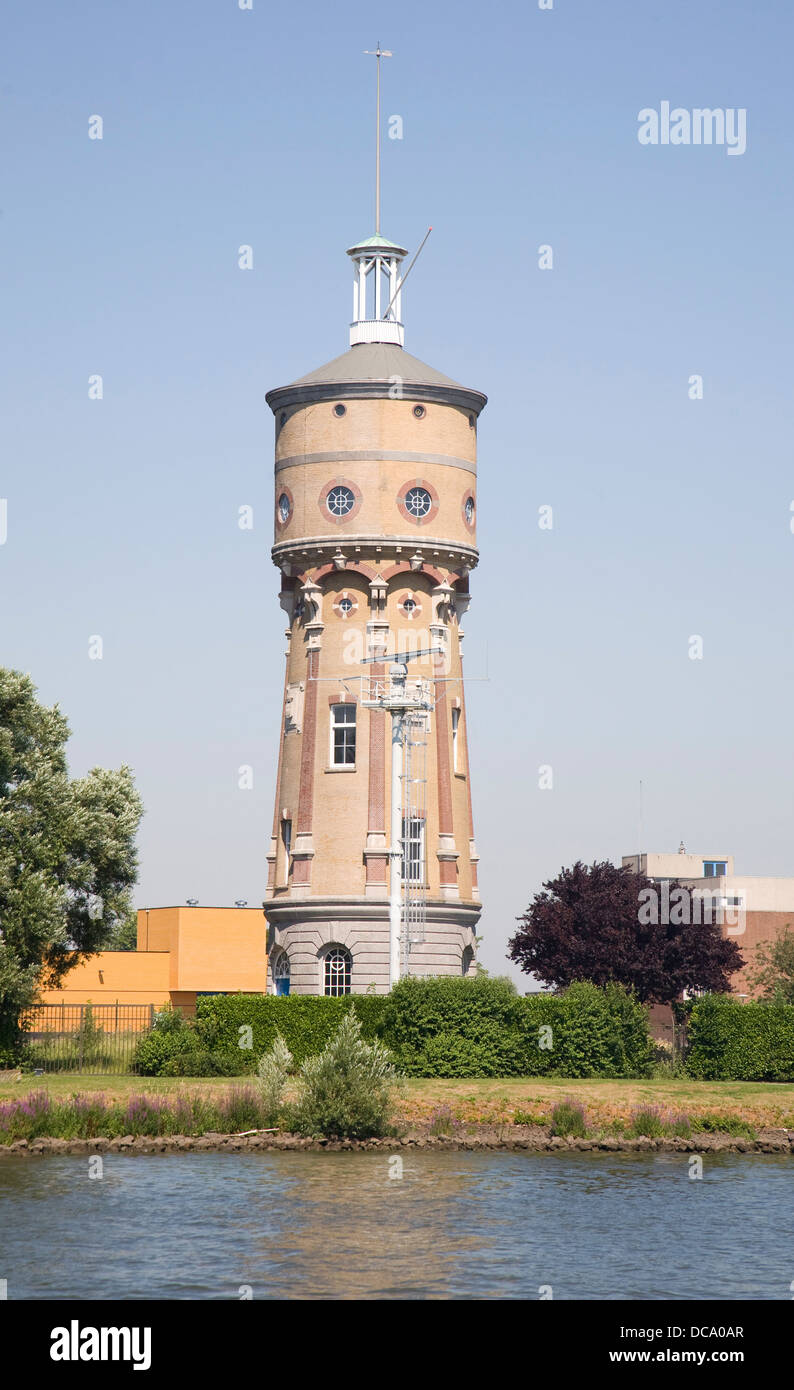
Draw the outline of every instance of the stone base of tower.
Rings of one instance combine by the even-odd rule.
[[[337,991],[329,986],[336,978],[326,962],[335,950],[349,955],[349,992],[386,994],[389,989],[389,901],[362,897],[328,898],[305,900],[268,900],[264,907],[269,926],[269,990],[276,993],[279,979],[284,977],[284,952],[289,961],[289,993],[304,995],[320,995]],[[481,912],[480,903],[428,900],[424,941],[412,943],[407,973],[416,977],[475,975],[474,957],[476,948],[475,931]],[[337,970],[344,964],[342,956],[336,955]]]

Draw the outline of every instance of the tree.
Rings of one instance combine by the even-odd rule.
[[[106,949],[116,951],[137,951],[137,914],[132,910],[123,917],[119,918],[106,940],[105,945]]]
[[[76,960],[101,948],[131,912],[130,892],[138,874],[135,838],[143,808],[128,766],[113,772],[95,767],[84,778],[69,778],[65,750],[70,730],[58,707],[46,708],[37,701],[35,688],[29,677],[0,667],[0,1038],[12,1039],[20,1012],[34,1003],[39,988],[56,986]]]
[[[543,886],[519,921],[523,926],[508,942],[508,955],[527,973],[535,973],[544,983],[563,989],[576,980],[588,980],[600,986],[614,980],[634,990],[641,1001],[672,1003],[687,988],[719,993],[729,990],[730,976],[745,965],[735,941],[723,938],[717,922],[701,920],[706,914],[692,890],[676,883],[654,884],[645,876],[603,861],[588,867],[579,862]]]
[[[788,923],[782,933],[774,939],[760,943],[755,954],[754,968],[749,974],[749,982],[752,988],[758,990],[763,998],[775,1003],[794,1004],[794,931]]]

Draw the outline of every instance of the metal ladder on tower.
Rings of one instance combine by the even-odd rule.
[[[403,883],[401,936],[403,973],[409,976],[411,947],[425,942],[427,913],[426,832],[427,749],[429,728],[429,711],[418,710],[406,713],[403,724],[403,755],[401,785],[402,819],[402,875]]]

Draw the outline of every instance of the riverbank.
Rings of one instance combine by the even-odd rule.
[[[408,1079],[399,1098],[396,1116],[399,1125],[424,1127],[443,1117],[453,1124],[496,1127],[514,1124],[517,1116],[531,1116],[534,1125],[544,1127],[554,1105],[568,1098],[584,1106],[588,1127],[595,1130],[629,1122],[639,1107],[651,1106],[715,1125],[722,1119],[729,1129],[738,1122],[759,1131],[770,1128],[794,1129],[794,1083],[710,1082],[679,1078],[612,1080],[527,1077],[519,1079],[484,1078],[470,1079]],[[216,1100],[228,1094],[231,1089],[253,1083],[255,1078],[151,1078],[128,1075],[28,1074],[0,1074],[0,1101],[21,1099],[31,1091],[45,1091],[54,1102],[80,1096],[103,1096],[108,1103],[127,1101],[134,1096],[158,1097],[164,1100],[184,1095]]]
[[[759,1132],[754,1138],[718,1133],[701,1132],[695,1137],[632,1138],[607,1135],[580,1138],[553,1136],[549,1131],[533,1126],[512,1126],[508,1133],[501,1127],[481,1126],[453,1135],[432,1134],[428,1127],[415,1127],[400,1135],[362,1140],[309,1138],[287,1133],[224,1134],[212,1133],[196,1136],[126,1136],[79,1139],[39,1138],[0,1145],[0,1155],[31,1157],[108,1154],[140,1155],[221,1152],[302,1151],[325,1152],[422,1150],[441,1151],[530,1151],[538,1153],[589,1152],[595,1156],[618,1153],[645,1154],[654,1152],[703,1154],[712,1153],[773,1154],[794,1156],[794,1131],[773,1127]]]

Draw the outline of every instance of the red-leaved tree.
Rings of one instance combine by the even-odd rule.
[[[724,937],[717,921],[702,919],[709,915],[690,888],[672,882],[664,888],[641,874],[600,861],[589,867],[579,862],[544,884],[524,914],[518,920],[522,925],[508,943],[508,955],[524,972],[536,975],[544,984],[563,988],[580,979],[602,985],[613,980],[633,989],[644,1003],[669,1003],[679,998],[685,989],[727,992],[731,975],[745,964],[735,940]]]

